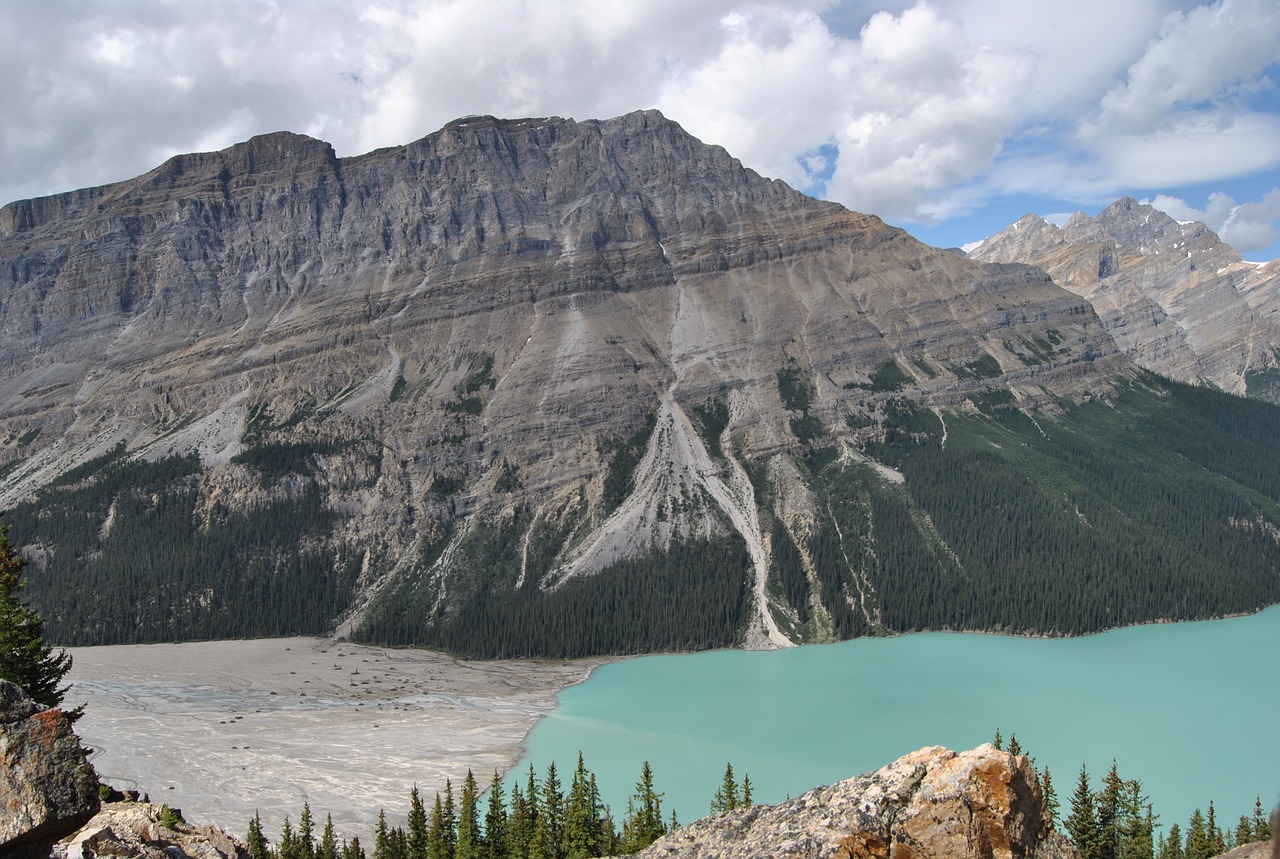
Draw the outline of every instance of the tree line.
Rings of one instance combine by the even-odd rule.
[[[357,838],[338,840],[329,814],[318,836],[310,804],[304,805],[296,828],[286,815],[276,845],[267,840],[259,814],[250,820],[246,839],[251,859],[586,859],[590,857],[637,853],[679,825],[674,812],[664,817],[661,792],[656,791],[651,766],[645,761],[620,828],[616,827],[610,808],[602,802],[595,774],[587,769],[580,753],[566,792],[556,763],[550,763],[540,779],[531,763],[522,787],[517,781],[508,793],[496,770],[484,795],[469,770],[457,796],[448,780],[443,795],[437,792],[430,809],[416,786],[411,790],[406,826],[394,828],[387,823],[385,809],[380,810],[372,847],[368,852]],[[735,781],[731,762],[711,803],[712,813],[750,807],[753,801],[750,777]]]

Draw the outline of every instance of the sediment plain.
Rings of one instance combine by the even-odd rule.
[[[401,824],[415,783],[428,799],[450,779],[457,788],[468,769],[486,786],[494,770],[505,771],[519,760],[526,733],[553,708],[558,691],[587,677],[603,660],[469,662],[431,651],[366,647],[310,637],[211,642],[74,648],[67,705],[86,704],[85,714],[75,726],[101,779],[120,789],[135,789],[183,811],[188,821],[217,824],[242,837],[256,810],[273,838],[287,813],[296,826],[304,802],[310,802],[318,831],[329,813],[339,834],[371,839],[379,808],[385,808],[390,824]]]

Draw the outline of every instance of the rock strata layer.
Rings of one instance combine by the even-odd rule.
[[[1031,214],[972,249],[970,258],[991,262],[1019,262],[1038,266],[1050,274],[1056,283],[1088,300],[1118,344],[1137,364],[1181,381],[1209,384],[1230,392],[1280,402],[1280,263],[1248,263],[1202,222],[1181,223],[1149,205],[1125,197],[1092,218],[1079,211],[1061,228]]]
[[[1015,756],[987,744],[961,754],[935,745],[912,753],[877,771],[812,791],[774,806],[760,806],[713,815],[667,835],[639,855],[652,859],[664,857],[687,859],[762,859],[781,856],[838,857],[842,859],[1025,859],[1029,857],[1077,857],[1075,849],[1053,829],[1037,774],[1024,756]]]
[[[98,779],[66,717],[60,710],[41,708],[11,682],[0,680],[0,857],[47,857],[54,842],[83,825],[99,808]]]

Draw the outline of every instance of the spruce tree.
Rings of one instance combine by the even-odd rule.
[[[506,821],[506,837],[505,854],[512,859],[523,859],[527,854],[533,835],[533,818],[529,802],[527,801],[518,783],[513,785],[510,800],[511,809]]]
[[[599,810],[596,806],[596,798],[592,796],[591,780],[584,764],[583,755],[579,752],[577,763],[571,782],[569,794],[565,805],[562,844],[563,855],[569,859],[585,859],[598,854],[599,831],[598,826]]]
[[[255,810],[255,815],[250,821],[246,838],[246,842],[249,853],[249,859],[270,859],[268,842],[263,832],[259,813]]]
[[[411,788],[410,799],[410,808],[407,819],[407,843],[408,859],[428,859],[428,828],[426,811],[416,784]]]
[[[300,855],[305,859],[315,859],[315,853],[314,828],[312,814],[308,802],[305,801],[300,818],[298,836],[298,843]]]
[[[1082,764],[1077,784],[1070,801],[1071,811],[1065,823],[1067,830],[1081,855],[1082,859],[1099,859],[1098,844],[1098,821],[1086,766]]]
[[[1118,859],[1120,798],[1123,790],[1123,783],[1118,774],[1117,764],[1114,760],[1103,781],[1102,788],[1095,797],[1098,839],[1097,844],[1097,859]]]
[[[535,839],[541,856],[545,859],[562,859],[563,855],[564,797],[555,762],[553,761],[548,764],[548,769],[542,785],[541,800],[538,807],[538,818],[535,825]]]
[[[468,770],[463,784],[457,820],[455,852],[455,859],[482,859],[482,843],[478,809],[478,788],[472,772]]]
[[[1053,784],[1049,767],[1045,766],[1042,788],[1045,804],[1050,813],[1051,821],[1055,826],[1060,818],[1059,814],[1060,804]]]
[[[68,689],[60,685],[71,666],[71,656],[64,650],[55,651],[43,641],[43,622],[35,611],[20,600],[19,594],[25,585],[22,575],[27,562],[10,542],[7,526],[0,525],[0,680],[8,680],[19,686],[37,703],[50,708],[59,707]],[[78,718],[82,707],[65,712],[71,722]]]
[[[1255,840],[1268,840],[1272,838],[1273,834],[1271,822],[1272,819],[1264,810],[1260,800],[1260,796],[1256,796],[1253,819],[1253,831]]]
[[[384,809],[380,809],[376,826],[373,859],[391,859],[390,853],[389,836]]]
[[[1200,809],[1195,808],[1188,823],[1184,852],[1186,859],[1210,859],[1214,854],[1211,839],[1209,835],[1203,813]]]
[[[495,768],[488,793],[488,803],[485,817],[482,855],[487,859],[504,859],[508,856],[506,831],[507,827],[507,814],[502,784],[499,773]]]
[[[733,774],[732,763],[727,763],[722,783],[712,800],[711,809],[712,814],[733,810],[738,807],[738,787]]]
[[[662,794],[654,789],[653,775],[649,762],[643,763],[641,776],[635,787],[636,793],[628,800],[628,813],[623,823],[620,848],[625,853],[630,854],[638,852],[652,843],[667,832],[667,827],[663,819],[661,807]]]
[[[1168,832],[1161,840],[1158,859],[1185,859],[1182,844],[1181,830],[1177,823],[1172,823]]]
[[[1016,733],[1011,733],[1007,751],[1014,756],[1023,755],[1023,750],[1016,737]]]
[[[750,808],[753,804],[753,790],[749,775],[744,774],[741,789],[741,797],[739,807],[744,808]]]
[[[453,859],[451,847],[452,833],[446,831],[446,818],[444,804],[439,793],[437,792],[427,828],[427,859]]]
[[[331,814],[327,814],[325,825],[323,827],[317,855],[321,859],[338,859],[338,849]]]

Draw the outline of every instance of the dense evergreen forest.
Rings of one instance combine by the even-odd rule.
[[[1259,609],[1280,601],[1280,408],[1146,375],[1105,400],[1025,411],[1007,390],[974,395],[959,407],[931,411],[898,394],[904,376],[897,364],[882,367],[868,389],[877,399],[874,416],[849,414],[845,424],[862,442],[821,431],[790,452],[817,503],[803,528],[779,519],[766,461],[745,461],[772,551],[768,585],[779,626],[801,642],[922,629],[973,629],[1072,635],[1153,619],[1199,619]],[[256,437],[235,461],[256,476],[260,490],[253,504],[230,507],[210,496],[195,456],[146,462],[128,458],[122,446],[65,474],[32,500],[2,513],[15,544],[29,548],[28,599],[45,619],[48,639],[64,645],[327,633],[350,604],[366,547],[340,544],[341,506],[315,472],[321,456],[368,457],[374,472],[382,449],[375,441],[269,443]],[[751,562],[744,542],[723,522],[720,536],[674,539],[669,550],[618,562],[593,577],[555,582],[565,545],[589,530],[579,511],[553,515],[519,506],[501,517],[432,520],[417,557],[379,592],[354,635],[367,642],[435,647],[470,656],[572,656],[701,649],[736,645],[751,616]],[[596,521],[626,497],[654,425],[649,419],[632,436],[605,447],[604,509],[585,512]],[[729,419],[724,400],[689,407],[715,462],[727,463],[719,438]],[[778,372],[779,393],[803,420],[831,421],[812,414],[812,387],[793,366]],[[444,511],[461,478],[442,478],[428,490]],[[885,480],[875,463],[896,468],[903,482]]]
[[[596,779],[579,755],[566,792],[558,767],[553,761],[540,779],[531,765],[521,785],[518,779],[508,793],[497,771],[483,794],[469,770],[457,796],[450,782],[429,807],[415,786],[410,793],[406,827],[389,826],[385,809],[380,811],[373,845],[367,851],[357,838],[340,840],[329,815],[317,836],[313,811],[304,803],[297,826],[286,816],[277,843],[269,843],[258,814],[249,823],[246,841],[252,859],[569,859],[634,854],[680,825],[674,815],[663,816],[661,793],[649,764],[644,763],[619,828],[609,807],[601,801]],[[1165,833],[1138,780],[1121,778],[1115,763],[1095,790],[1083,765],[1065,819],[1048,769],[1040,780],[1056,828],[1067,833],[1086,859],[1209,859],[1237,846],[1271,838],[1272,823],[1258,798],[1252,811],[1241,815],[1236,825],[1219,824],[1212,801],[1207,816],[1196,808],[1184,829],[1174,822]],[[715,794],[708,799],[711,814],[753,806],[753,789],[748,775],[738,782],[730,762]],[[1007,750],[1013,754],[1026,754],[1012,735]],[[997,729],[994,745],[1005,747]]]
[[[27,597],[45,620],[46,637],[63,645],[90,645],[172,640],[327,634],[335,617],[349,604],[360,560],[339,557],[322,542],[337,520],[314,483],[303,483],[295,494],[278,496],[247,512],[214,508],[201,515],[195,479],[200,464],[194,455],[151,463],[123,458],[120,447],[113,454],[85,464],[41,492],[36,499],[7,510],[2,517],[17,542],[41,546],[28,571]]]

